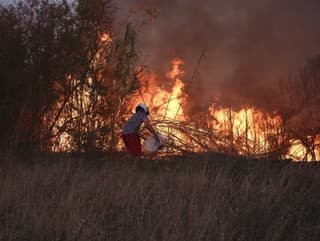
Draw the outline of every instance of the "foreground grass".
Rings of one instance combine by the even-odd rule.
[[[252,241],[264,240],[271,241],[289,241],[297,240],[320,241],[320,169],[318,164],[293,163],[282,161],[260,161],[232,159],[212,154],[182,156],[166,160],[156,161],[145,161],[139,170],[135,170],[124,156],[111,156],[95,161],[67,157],[56,159],[49,158],[32,164],[18,164],[2,165],[0,171],[0,240],[101,240],[124,241],[183,240]]]

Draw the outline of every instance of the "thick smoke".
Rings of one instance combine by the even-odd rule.
[[[263,108],[269,108],[276,103],[278,98],[274,93],[279,87],[278,81],[288,76],[290,72],[295,71],[305,63],[308,58],[320,53],[320,30],[319,26],[320,14],[320,0],[302,0],[243,0],[205,0],[201,1],[187,0],[159,0],[149,1],[139,0],[134,2],[127,0],[119,0],[118,6],[121,11],[128,11],[128,9],[139,9],[139,6],[149,6],[155,8],[159,11],[158,16],[152,21],[139,29],[139,49],[142,56],[141,60],[149,65],[151,69],[156,70],[162,77],[170,69],[169,62],[173,57],[178,56],[185,60],[184,70],[188,73],[184,78],[187,83],[195,69],[196,62],[204,48],[206,56],[199,66],[199,75],[193,81],[190,87],[189,94],[193,104],[192,107],[200,110],[206,108],[211,102],[214,95],[219,95],[224,104],[251,104]]]

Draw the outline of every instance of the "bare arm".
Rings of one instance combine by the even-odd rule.
[[[151,133],[152,133],[157,142],[160,142],[160,140],[157,134],[157,133],[150,123],[148,118],[145,118],[144,121],[144,123],[146,127],[150,132]]]
[[[138,130],[137,134],[139,137],[145,140],[148,139],[139,131]]]

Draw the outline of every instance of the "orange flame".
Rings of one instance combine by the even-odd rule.
[[[242,155],[261,155],[278,147],[280,142],[282,119],[278,114],[264,112],[254,107],[246,107],[236,111],[231,108],[227,108],[217,107],[215,103],[220,96],[215,96],[214,101],[208,109],[207,120],[207,128],[217,135],[218,137],[214,144],[208,145],[213,149],[218,149],[222,147],[224,151],[230,150],[234,153]],[[186,73],[181,68],[185,62],[179,58],[174,58],[171,62],[171,70],[166,74],[167,82],[157,80],[158,76],[153,72],[143,74],[139,79],[141,87],[130,99],[132,104],[127,110],[129,111],[134,110],[137,104],[143,102],[149,107],[151,114],[155,115],[159,121],[164,120],[185,121],[190,119],[185,113],[183,108],[186,103],[188,96],[185,92],[185,85],[182,79]],[[313,153],[307,150],[301,141],[296,140],[292,140],[287,152],[284,156],[287,158],[291,158],[296,161],[301,160],[310,161],[315,159],[320,160],[320,134],[315,139],[315,149]],[[52,151],[66,151],[70,149],[72,138],[66,133],[62,133],[57,139]],[[172,134],[188,143],[192,146],[195,143],[182,133],[177,130],[169,130],[169,127],[163,125],[157,128],[163,133]],[[81,109],[87,109],[90,99],[88,90],[85,89],[80,93],[82,96]],[[113,41],[108,34],[103,34],[100,39],[104,44]],[[53,128],[55,132],[65,121],[65,117],[62,115],[58,122],[58,127]],[[67,75],[66,79],[76,85],[77,81]],[[74,106],[81,104],[76,98],[72,99]],[[77,118],[79,114],[75,112],[70,114],[73,118]],[[210,143],[210,139],[203,137],[206,144]],[[88,79],[88,85],[92,85],[92,79]],[[202,150],[200,146],[194,150]],[[190,121],[189,125],[194,125]],[[99,56],[96,57],[98,62]],[[160,81],[163,85],[159,85]],[[203,130],[193,126],[199,130]]]
[[[108,33],[105,33],[101,35],[100,40],[105,43],[111,43],[112,41],[112,39]]]
[[[167,78],[173,82],[173,86],[170,91],[166,91],[165,89],[158,86],[156,76],[154,72],[149,75],[144,75],[140,80],[142,87],[140,91],[140,96],[136,99],[134,103],[134,107],[141,102],[145,102],[152,112],[157,115],[161,116],[165,119],[170,119],[185,120],[185,116],[182,107],[182,103],[186,95],[183,94],[183,90],[185,85],[180,78],[186,73],[179,67],[184,63],[180,58],[176,58],[171,62],[172,66],[172,70],[167,73]]]
[[[315,146],[314,150],[308,150],[308,148],[300,141],[302,140],[295,140],[291,141],[291,145],[286,156],[287,158],[291,158],[295,161],[311,161],[320,160],[320,135],[317,135],[315,139],[315,141],[314,146]],[[312,156],[312,151],[314,151],[314,156]]]
[[[234,152],[241,155],[262,155],[267,153],[278,147],[281,140],[281,129],[282,119],[279,115],[271,113],[266,113],[254,107],[247,107],[236,111],[231,108],[216,108],[214,103],[208,108],[208,120],[207,118],[208,127],[214,132],[218,134],[222,139],[216,141],[216,144],[223,147],[225,152],[229,148]],[[181,78],[185,73],[180,67],[185,63],[181,58],[176,58],[171,61],[172,69],[167,73],[166,77],[173,82],[173,86],[170,91],[161,88],[157,82],[157,77],[154,72],[148,76],[146,75],[141,79],[142,87],[141,95],[135,103],[144,102],[152,109],[157,116],[161,116],[165,119],[172,119],[182,121],[188,120],[184,112],[182,103],[186,100],[187,96],[184,92],[185,85]],[[289,157],[295,160],[301,160],[306,154],[302,151],[304,148],[302,144],[297,142],[293,142],[287,153],[285,157]],[[192,144],[190,140],[181,133],[171,130],[175,136],[177,136]],[[318,160],[320,157],[320,149],[316,154]],[[220,97],[215,96],[215,101]],[[214,149],[218,147],[210,145]],[[203,141],[208,142],[208,140]]]
[[[281,123],[281,117],[276,115],[274,116],[262,112],[253,107],[244,108],[238,111],[235,111],[229,108],[215,108],[214,104],[209,107],[210,116],[209,116],[208,123],[210,127],[218,132],[220,136],[225,137],[225,141],[222,144],[235,149],[238,154],[243,155],[261,154],[265,153],[272,148],[272,144],[270,140],[270,136],[276,136],[277,134],[278,128]]]

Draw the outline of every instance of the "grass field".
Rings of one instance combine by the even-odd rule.
[[[320,165],[316,163],[292,163],[288,161],[272,161],[250,160],[228,157],[212,153],[192,154],[181,157],[173,157],[159,161],[146,160],[142,162],[139,169],[135,170],[126,156],[120,154],[93,158],[73,157],[65,155],[38,158],[32,164],[23,162],[2,164],[0,172],[0,240],[42,240],[47,241],[70,240],[154,241],[194,241],[206,240],[227,241],[299,241],[320,241]]]

